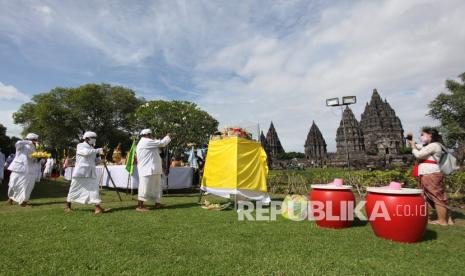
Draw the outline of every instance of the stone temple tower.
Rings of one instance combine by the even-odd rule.
[[[312,125],[306,139],[305,146],[305,153],[306,159],[310,161],[313,164],[317,164],[322,165],[323,160],[327,158],[327,145],[323,136],[317,125],[313,121]]]
[[[267,153],[273,157],[274,157],[279,154],[285,152],[282,146],[275,128],[273,122],[271,122],[270,127],[268,131],[266,136],[267,148],[265,149]]]
[[[366,104],[365,110],[362,114],[360,123],[364,138],[364,143],[367,155],[396,155],[400,154],[400,149],[404,142],[403,128],[400,120],[396,115],[394,110],[386,100],[383,101],[377,90],[374,88],[370,103]]]
[[[347,156],[347,151],[350,153],[351,158],[364,155],[365,149],[363,132],[362,131],[359,123],[355,117],[352,110],[347,106],[343,113],[343,117],[337,130],[336,138],[337,148],[337,156]],[[346,148],[346,139],[347,141],[347,150]]]

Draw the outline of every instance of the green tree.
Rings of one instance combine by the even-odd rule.
[[[7,128],[1,124],[0,125],[0,148],[2,152],[6,155],[8,155],[15,152],[15,144],[19,139],[16,137],[11,137],[7,136],[6,132]]]
[[[218,125],[218,121],[206,112],[202,110],[194,103],[183,101],[167,101],[157,100],[148,102],[137,109],[136,114],[137,125],[139,129],[149,128],[153,130],[156,137],[160,138],[169,133],[173,134],[172,141],[170,145],[178,156],[186,147],[188,143],[194,143],[198,145],[207,145],[210,135],[217,131]]]
[[[429,105],[430,109],[429,114],[431,117],[440,121],[445,140],[449,146],[457,146],[459,155],[459,159],[462,165],[463,164],[465,155],[465,73],[462,73],[459,77],[459,81],[451,80],[446,80],[446,87],[448,91],[440,93]]]
[[[286,153],[281,153],[276,156],[277,159],[282,160],[290,160],[294,158],[300,159],[305,158],[305,154],[304,153],[296,152],[284,152]]]
[[[134,120],[135,109],[144,103],[143,99],[136,98],[135,94],[132,90],[119,86],[111,86],[107,84],[87,84],[76,88],[55,88],[48,92],[33,96],[32,101],[22,105],[18,111],[13,115],[14,122],[23,126],[23,133],[34,132],[40,135],[41,139],[48,149],[56,149],[59,153],[63,149],[74,147],[81,135],[88,130],[94,131],[99,135],[99,144],[108,143],[113,147],[120,141],[127,148],[129,144]]]

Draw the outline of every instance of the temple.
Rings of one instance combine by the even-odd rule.
[[[305,144],[305,156],[308,162],[313,166],[320,166],[324,165],[327,157],[327,145],[325,140],[321,132],[313,120],[312,126],[310,128]]]
[[[266,138],[265,150],[269,156],[274,157],[275,157],[279,154],[285,152],[282,146],[275,128],[273,122],[271,122],[269,129],[267,133]]]
[[[394,110],[386,100],[382,100],[377,90],[374,88],[370,103],[366,104],[365,110],[362,114],[360,123],[362,132],[363,132],[366,152],[370,155],[395,155],[400,154],[400,149],[404,142],[403,132],[404,133],[400,119],[396,115]]]
[[[400,120],[386,99],[383,101],[377,90],[374,88],[370,102],[366,104],[364,112],[363,112],[359,123],[349,106],[345,108],[340,124],[337,130],[336,141],[337,150],[336,154],[330,154],[330,160],[329,164],[333,166],[348,166],[347,162],[349,161],[351,167],[364,167],[368,165],[385,166],[394,163],[401,163],[403,159],[401,149],[405,142],[403,135],[404,131]]]

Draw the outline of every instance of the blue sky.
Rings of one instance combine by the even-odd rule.
[[[292,0],[272,1],[205,1],[197,0],[175,1],[26,1],[0,0],[0,122],[8,127],[9,135],[18,135],[22,127],[13,125],[11,114],[34,94],[48,91],[56,86],[73,87],[92,82],[102,82],[129,87],[147,99],[178,99],[194,101],[217,118],[222,126],[239,125],[253,129],[257,122],[265,131],[272,119],[285,149],[302,151],[307,133],[313,120],[318,124],[331,150],[335,149],[335,135],[340,117],[340,112],[325,107],[324,99],[335,96],[356,95],[359,101],[353,108],[358,119],[374,87],[394,107],[406,130],[416,131],[422,126],[436,123],[426,116],[428,103],[444,88],[444,79],[453,78],[465,70],[463,48],[465,44],[465,28],[461,28],[465,14],[465,1],[297,1]]]

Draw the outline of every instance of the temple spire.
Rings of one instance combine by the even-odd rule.
[[[327,145],[323,136],[317,125],[316,126],[315,121],[313,121],[306,140],[305,145],[305,155],[308,160],[314,165],[322,166],[327,156]]]
[[[283,153],[285,152],[282,146],[280,141],[276,130],[272,121],[271,122],[270,127],[267,133],[266,138],[267,145],[266,152],[272,156],[274,157],[278,154]]]

